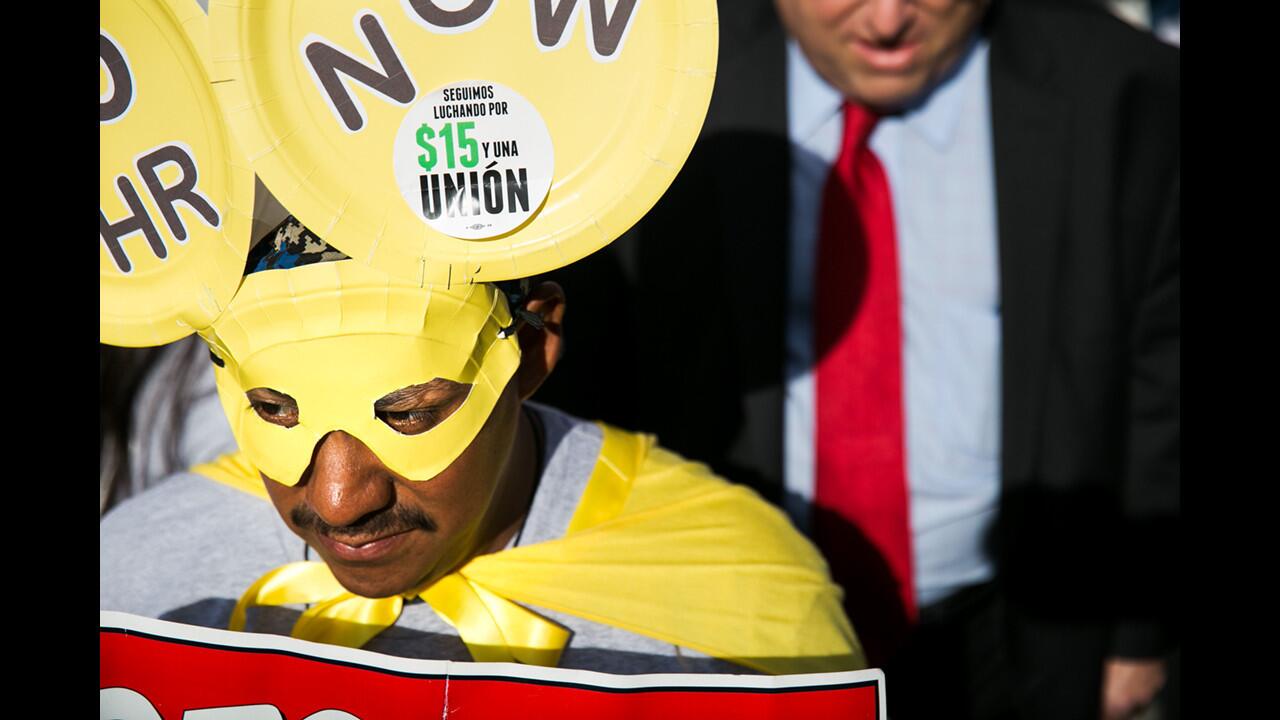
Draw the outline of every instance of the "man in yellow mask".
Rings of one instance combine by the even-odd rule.
[[[555,366],[561,350],[565,295],[554,283],[502,288],[488,283],[424,287],[391,278],[342,255],[290,218],[249,257],[249,273],[226,310],[201,335],[210,347],[219,394],[240,450],[123,503],[101,522],[101,607],[207,626],[281,633],[398,655],[456,660],[507,661],[618,672],[702,671],[782,673],[863,668],[862,652],[819,555],[776,510],[751,493],[654,446],[652,439],[577,419],[527,401]]]

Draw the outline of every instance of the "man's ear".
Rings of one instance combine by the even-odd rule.
[[[544,328],[538,329],[525,323],[517,333],[521,351],[521,362],[516,374],[517,386],[521,400],[528,400],[553,370],[561,353],[563,338],[562,324],[565,310],[565,297],[563,289],[556,282],[546,281],[540,283],[531,291],[525,304],[525,309],[542,317]]]

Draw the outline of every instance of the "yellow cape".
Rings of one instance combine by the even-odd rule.
[[[829,578],[825,563],[815,548],[796,531],[782,513],[749,490],[714,476],[705,465],[689,462],[656,446],[653,437],[623,432],[605,425],[603,448],[564,538],[478,557],[422,594],[434,608],[457,626],[458,614],[445,609],[439,590],[462,587],[464,596],[450,592],[447,601],[455,605],[472,597],[490,604],[486,619],[505,601],[558,611],[644,635],[772,674],[851,670],[866,667],[863,651],[841,607],[841,591]],[[267,497],[257,470],[237,452],[192,470],[257,496]],[[242,624],[245,605],[299,602],[296,591],[286,600],[264,601],[251,597],[271,575],[260,580],[237,608]],[[559,648],[552,653],[497,656],[554,665]],[[467,641],[475,659],[495,659]],[[345,644],[362,645],[380,628]],[[521,633],[508,630],[490,635],[511,638]],[[331,643],[343,640],[315,635]],[[506,602],[517,614],[524,610]]]

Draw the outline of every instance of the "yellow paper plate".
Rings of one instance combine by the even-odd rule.
[[[230,124],[253,167],[270,191],[309,228],[349,255],[387,273],[425,284],[499,280],[536,274],[568,264],[613,241],[651,208],[683,165],[701,127],[712,91],[718,39],[715,0],[359,0],[326,2],[321,13],[315,2],[232,0],[212,7],[213,81]]]
[[[228,303],[239,284],[248,247],[254,188],[252,171],[238,153],[219,112],[204,69],[209,23],[193,0],[111,0],[100,5],[100,342],[143,347],[171,342],[210,324]]]

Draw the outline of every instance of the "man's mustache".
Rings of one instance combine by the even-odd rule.
[[[378,538],[418,529],[431,532],[436,530],[436,524],[424,513],[418,509],[399,505],[364,516],[355,523],[343,526],[333,526],[324,521],[312,510],[304,504],[299,504],[290,513],[290,519],[299,530],[310,530],[340,541],[344,537],[356,539]]]

